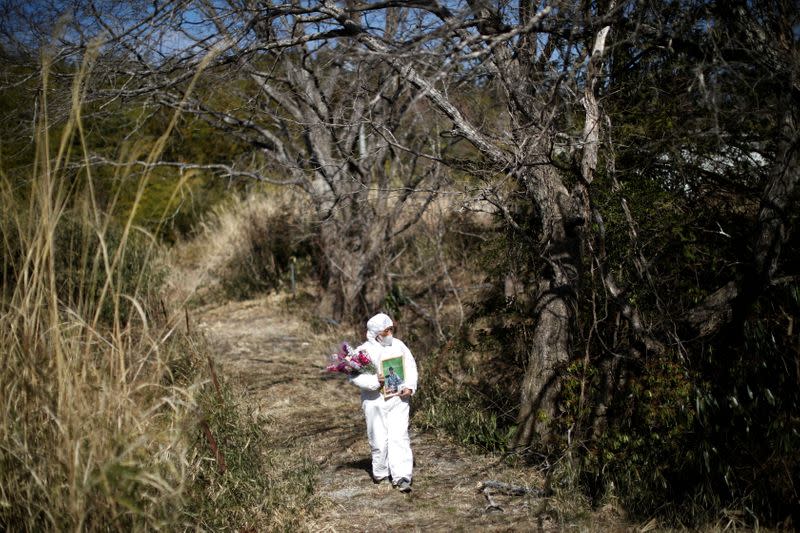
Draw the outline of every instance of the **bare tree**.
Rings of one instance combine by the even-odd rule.
[[[520,406],[517,446],[529,446],[537,436],[547,441],[551,421],[557,416],[558,374],[572,353],[576,302],[586,246],[585,226],[591,209],[587,191],[596,166],[601,118],[597,95],[608,26],[623,9],[612,4],[591,7],[578,2],[557,2],[539,7],[523,0],[516,4],[471,0],[463,4],[404,1],[383,3],[325,2],[278,4],[265,1],[167,3],[148,12],[145,18],[168,17],[172,25],[99,23],[107,30],[109,46],[128,52],[115,77],[130,80],[113,93],[131,97],[145,94],[162,104],[178,106],[245,142],[262,157],[254,162],[259,176],[300,186],[315,202],[328,272],[324,283],[333,290],[335,316],[347,316],[379,301],[386,243],[411,224],[430,198],[430,191],[411,214],[403,212],[410,199],[439,173],[439,143],[421,138],[419,122],[411,124],[408,117],[429,107],[420,105],[421,96],[448,124],[448,136],[468,141],[474,148],[467,160],[447,161],[463,168],[478,169],[486,184],[484,195],[495,202],[510,224],[517,225],[496,193],[495,181],[510,178],[526,193],[535,213],[542,272],[532,291],[535,324]],[[218,57],[209,68],[215,87],[231,86],[229,104],[196,97],[187,104],[181,103],[181,87],[201,58],[215,49]],[[448,89],[458,79],[492,86],[502,101],[497,117],[477,116],[459,109],[460,102]]]
[[[394,258],[391,242],[417,221],[435,195],[443,176],[441,139],[429,133],[437,121],[417,122],[428,106],[395,71],[379,58],[367,55],[358,43],[340,39],[351,32],[317,10],[319,6],[279,5],[257,1],[204,2],[171,1],[148,4],[127,4],[82,1],[69,4],[74,15],[62,33],[61,55],[80,54],[92,42],[101,52],[89,101],[109,102],[118,99],[136,99],[152,106],[166,106],[207,122],[219,134],[235,138],[242,149],[227,160],[199,166],[186,161],[156,161],[148,164],[186,168],[199,168],[226,176],[238,176],[297,187],[307,194],[314,206],[318,232],[315,239],[324,260],[320,279],[325,290],[321,313],[337,319],[355,319],[380,306],[390,283],[389,268]],[[380,21],[380,31],[391,36],[400,30],[399,16],[388,16]],[[197,90],[187,99],[183,91],[202,63],[205,72]]]
[[[194,98],[184,109],[243,141],[259,158],[248,160],[247,171],[263,178],[298,185],[314,199],[328,271],[325,282],[335,296],[332,307],[340,317],[376,303],[385,289],[386,243],[412,223],[430,199],[443,162],[471,171],[483,180],[482,194],[514,229],[531,228],[541,271],[530,287],[534,325],[520,402],[515,446],[522,448],[552,438],[552,421],[557,418],[561,368],[578,352],[576,320],[588,264],[604,264],[604,257],[591,246],[597,236],[588,222],[598,219],[591,192],[601,158],[613,169],[614,152],[600,153],[611,117],[604,116],[603,99],[613,87],[604,60],[616,42],[646,41],[645,47],[668,49],[674,45],[669,24],[659,25],[660,2],[607,1],[497,2],[486,0],[446,2],[408,0],[284,3],[232,0],[228,2],[179,2],[157,5],[133,24],[104,24],[108,46],[125,59],[115,67],[116,95],[147,95],[163,105],[178,106],[180,89],[202,57],[215,48],[218,55],[209,68],[215,88],[225,87],[230,100]],[[750,305],[753,294],[741,299],[741,288],[755,278],[760,288],[770,283],[787,233],[786,213],[796,204],[797,166],[796,87],[791,29],[786,43],[771,49],[757,20],[743,25],[744,38],[789,81],[789,94],[782,121],[782,141],[770,165],[772,178],[764,186],[752,277],[731,282],[686,317],[698,329],[703,322],[731,323],[735,301]],[[664,349],[609,268],[603,268],[604,289],[639,342],[639,351]],[[484,88],[498,98],[494,117],[473,113],[458,97],[457,82]],[[524,194],[533,217],[522,225],[504,203],[500,185],[510,179]],[[460,158],[447,157],[424,125],[443,124],[448,137],[466,140],[473,148]],[[687,27],[692,27],[705,5],[687,10]],[[439,118],[419,120],[419,113],[435,109]],[[231,174],[245,171],[240,161],[225,168]],[[170,24],[155,26],[142,20],[170,20]],[[640,274],[645,276],[646,258],[638,258]]]
[[[522,390],[516,446],[529,446],[537,437],[548,441],[551,421],[557,416],[557,397],[559,390],[559,371],[571,357],[576,303],[585,247],[584,225],[589,218],[587,188],[591,182],[597,158],[599,112],[596,97],[598,72],[602,70],[601,58],[608,29],[601,25],[592,49],[593,25],[613,11],[613,4],[599,14],[565,2],[535,10],[527,1],[515,5],[497,4],[477,0],[468,2],[457,13],[444,5],[430,3],[420,8],[439,21],[437,27],[424,36],[428,39],[446,39],[455,64],[478,60],[478,68],[500,86],[504,107],[500,130],[474,124],[432,80],[423,76],[412,61],[402,55],[402,43],[387,44],[370,33],[362,22],[346,11],[327,6],[323,9],[346,25],[359,28],[358,38],[368,50],[382,57],[416,87],[451,121],[453,133],[468,140],[479,151],[483,167],[492,168],[496,175],[512,177],[526,193],[537,215],[539,252],[542,262],[542,273],[533,291],[535,323]],[[589,71],[589,80],[584,82],[585,129],[578,128],[575,108],[579,85],[576,78]],[[566,154],[568,167],[582,156],[582,172],[572,186],[570,168],[562,169],[557,160]]]
[[[634,42],[644,50],[669,48],[675,40],[695,35],[698,21],[713,18],[715,6],[690,3],[668,22],[661,20],[661,3],[597,2],[512,3],[469,0],[463,4],[396,4],[422,12],[428,24],[400,43],[372,33],[361,12],[352,6],[323,5],[320,10],[345,26],[366,49],[383,59],[421,92],[451,122],[453,134],[469,141],[481,156],[473,165],[494,172],[485,189],[489,197],[502,177],[511,177],[524,190],[533,209],[541,268],[538,282],[531,288],[535,323],[523,383],[515,445],[524,449],[538,438],[546,442],[551,439],[552,421],[559,416],[560,373],[569,359],[587,348],[575,339],[578,298],[588,297],[586,265],[597,262],[602,269],[603,289],[631,328],[634,358],[649,352],[663,355],[666,343],[682,344],[682,337],[672,334],[668,319],[660,332],[648,326],[593,243],[603,238],[588,223],[594,220],[602,229],[602,218],[593,205],[592,186],[597,171],[604,125],[615,117],[605,117],[601,100],[614,89],[603,59],[614,42]],[[732,25],[741,36],[726,44],[713,61],[720,72],[730,66],[728,56],[737,58],[744,73],[756,65],[760,74],[784,89],[778,116],[766,116],[777,125],[778,142],[774,154],[768,154],[755,235],[753,267],[709,298],[713,308],[700,304],[705,313],[683,315],[695,325],[712,315],[716,323],[739,327],[755,300],[774,279],[783,244],[788,240],[792,208],[798,202],[796,37],[790,28],[796,26],[796,16],[785,2],[775,6],[741,6]],[[423,66],[408,54],[409,41],[420,48],[431,42],[451,53],[445,68],[467,69],[498,87],[503,107],[500,119],[478,122],[448,94],[442,71],[435,79],[423,72]],[[666,154],[656,155],[677,168],[697,154],[671,146]],[[638,276],[647,279],[647,259],[640,254],[635,261]],[[733,166],[743,165],[747,158],[746,141],[731,162]],[[497,206],[512,227],[521,227],[499,201]],[[614,152],[602,154],[613,178]],[[749,53],[736,55],[742,44]],[[706,131],[689,134],[703,136]]]

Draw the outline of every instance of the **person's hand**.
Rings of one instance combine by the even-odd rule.
[[[399,394],[400,398],[404,399],[409,398],[412,396],[412,390],[410,389],[406,388],[401,390]]]

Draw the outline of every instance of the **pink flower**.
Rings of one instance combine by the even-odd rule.
[[[365,351],[355,352],[347,342],[341,343],[339,353],[330,355],[326,370],[330,372],[337,372],[352,375],[364,373],[377,373],[376,368],[369,356]]]

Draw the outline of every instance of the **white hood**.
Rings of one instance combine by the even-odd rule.
[[[367,332],[366,336],[369,341],[376,341],[376,336],[389,327],[393,326],[393,322],[389,316],[383,313],[379,313],[371,318],[367,321]]]

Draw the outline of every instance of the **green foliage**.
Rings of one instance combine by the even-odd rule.
[[[137,200],[143,168],[135,164],[125,168],[100,164],[93,169],[93,179],[97,197],[104,208],[114,205],[115,218],[119,221],[126,220],[135,204],[134,223],[168,243],[192,233],[198,223],[217,205],[234,192],[242,189],[242,183],[226,181],[205,170],[179,170],[173,166],[157,167],[148,171],[149,177],[141,195]],[[87,144],[91,151],[111,160],[142,160],[171,120],[171,111],[164,109],[151,109],[116,103],[105,107],[102,112],[90,109],[95,119],[87,129]],[[231,152],[238,148],[236,143],[223,136],[215,135],[203,121],[181,118],[165,147],[161,160],[173,163],[189,163],[193,165],[220,163],[229,164]]]
[[[415,416],[415,423],[425,428],[439,429],[454,437],[460,444],[491,452],[505,452],[516,428],[510,424],[508,418],[498,413],[487,397],[468,388],[450,387],[430,383],[421,388],[418,401],[421,405]]]
[[[621,316],[598,274],[587,276],[596,265],[585,264],[587,278],[577,299],[578,310],[573,332],[579,352],[564,370],[560,401],[561,415],[553,421],[554,433],[564,439],[548,451],[553,483],[585,490],[596,505],[612,497],[636,517],[657,517],[676,526],[717,520],[721,509],[743,509],[743,521],[779,523],[799,512],[792,492],[800,473],[797,458],[800,405],[796,373],[797,287],[793,284],[772,286],[750,312],[741,332],[725,330],[713,338],[698,340],[680,329],[687,312],[728,281],[742,276],[742,265],[750,261],[754,205],[748,194],[713,196],[711,189],[697,195],[682,184],[670,183],[660,172],[635,170],[617,186],[608,173],[600,172],[590,191],[603,218],[603,267],[612,269],[627,302],[637,307],[650,330],[681,351],[650,352]],[[518,389],[503,381],[501,395],[481,386],[498,375],[521,376],[528,357],[526,339],[533,325],[530,296],[543,268],[530,235],[536,235],[536,216],[526,205],[509,205],[515,219],[527,232],[481,232],[486,239],[473,253],[472,263],[497,282],[473,301],[467,326],[439,360],[425,368],[435,381],[420,413],[423,423],[448,430],[460,441],[502,450],[506,430],[513,427],[517,406],[494,404],[494,397],[519,398]],[[782,272],[796,275],[797,236],[783,247]],[[509,297],[500,284],[507,275],[518,281],[521,290]],[[598,252],[600,225],[591,226]],[[643,272],[640,254],[651,261]],[[632,222],[628,220],[622,202],[628,207]]]
[[[693,340],[694,333],[679,329],[681,356],[647,354],[633,336],[626,335],[626,325],[606,320],[592,325],[591,360],[587,368],[580,362],[572,366],[563,391],[567,414],[562,429],[573,423],[587,432],[580,444],[585,450],[583,482],[597,499],[613,484],[615,493],[631,512],[643,517],[658,513],[677,523],[694,524],[716,519],[721,508],[748,509],[747,519],[776,523],[797,512],[790,492],[799,467],[789,447],[798,445],[795,420],[800,407],[793,380],[789,318],[799,312],[790,295],[791,287],[780,286],[769,289],[750,311],[743,325],[726,328],[713,338]],[[620,283],[627,287],[626,298],[652,321],[651,331],[674,328],[664,336],[672,340],[687,312],[731,279],[742,279],[752,256],[753,203],[746,196],[710,201],[708,196],[695,197],[659,185],[656,173],[627,181],[617,190],[598,179],[595,194],[605,222],[606,251]],[[639,240],[633,247],[627,235],[631,228],[621,208],[623,197],[628,201]],[[646,278],[637,274],[637,244],[649,262]],[[793,246],[784,247],[784,269],[798,260]],[[598,425],[591,408],[599,404],[608,406]],[[586,300],[582,309],[583,317],[596,313]],[[581,382],[586,388],[584,404],[577,402]],[[603,301],[601,316],[613,307]],[[611,402],[603,392],[612,384]],[[627,355],[632,350],[640,355],[629,358],[610,353]]]
[[[595,440],[585,443],[586,452],[583,456],[583,479],[597,496],[613,484],[622,503],[633,515],[647,517],[655,506],[685,503],[686,491],[691,490],[691,484],[686,485],[685,481],[694,477],[700,462],[699,451],[692,443],[696,420],[693,406],[695,393],[693,376],[689,375],[681,363],[665,357],[644,360],[638,371],[627,375],[614,403],[609,406],[606,416],[608,426]],[[580,373],[573,373],[566,383],[567,409],[574,409],[575,401],[570,395],[575,389],[574,383],[580,379]]]
[[[187,176],[183,176],[169,169],[155,169],[137,205],[133,223],[156,236],[163,242],[172,243],[178,239],[191,234],[205,215],[229,195],[220,180],[202,173],[193,173]],[[120,184],[119,198],[116,212],[118,220],[124,220],[129,216],[134,204],[137,185],[136,180],[128,178]]]
[[[265,417],[254,414],[246,405],[236,398],[229,387],[223,384],[219,395],[211,385],[205,386],[197,398],[199,411],[204,418],[227,467],[225,473],[220,473],[217,461],[205,432],[199,424],[194,426],[192,438],[192,482],[188,488],[186,506],[183,511],[193,526],[210,531],[237,531],[266,528],[272,531],[296,531],[306,517],[314,513],[318,503],[314,490],[319,468],[307,458],[289,455],[287,451],[276,451],[265,430],[271,422]]]
[[[503,353],[496,350],[499,346],[489,335],[480,335],[475,345],[465,341],[447,345],[443,351],[422,360],[421,382],[420,391],[416,397],[419,408],[415,415],[415,423],[426,427],[439,429],[451,435],[462,444],[478,448],[484,451],[505,452],[515,431],[513,414],[515,409],[517,381],[509,370],[514,367],[502,362]],[[497,373],[493,375],[485,373],[488,368]]]
[[[727,499],[738,502],[765,519],[782,521],[789,516],[797,516],[796,480],[800,478],[800,461],[796,452],[800,447],[800,399],[797,336],[795,329],[796,317],[800,316],[800,286],[792,283],[774,288],[758,302],[753,314],[745,323],[739,343],[735,334],[728,333],[720,345],[714,346],[701,363],[707,375],[707,385],[697,399],[698,422],[697,435],[705,454],[703,467],[710,481]]]
[[[137,196],[143,169],[133,161],[144,160],[173,117],[173,110],[149,107],[144,101],[116,101],[87,103],[83,108],[85,143],[89,154],[105,159],[75,173],[69,179],[84,188],[90,172],[95,199],[99,208],[112,214],[118,224],[124,223],[135,204],[137,212],[133,222],[163,241],[172,242],[191,233],[202,218],[216,205],[226,199],[231,192],[245,190],[246,184],[240,181],[222,179],[206,171],[193,170],[179,171],[173,166],[158,167],[149,171],[151,175],[139,200]],[[35,158],[35,148],[43,143],[30,131],[38,117],[35,113],[39,76],[29,65],[0,64],[5,75],[29,78],[25,83],[0,91],[0,113],[11,125],[0,139],[0,169],[23,196],[30,183],[31,166]],[[198,165],[218,163],[231,164],[231,153],[239,153],[244,149],[234,138],[217,133],[203,121],[196,118],[180,118],[162,154],[161,161]],[[62,99],[69,94],[66,86],[51,87],[50,99]],[[55,153],[61,138],[54,127],[49,138],[51,152]],[[84,148],[76,134],[71,139],[71,150],[79,154]],[[62,123],[63,117],[53,115],[52,123]],[[64,83],[68,76],[56,77],[56,83]]]

